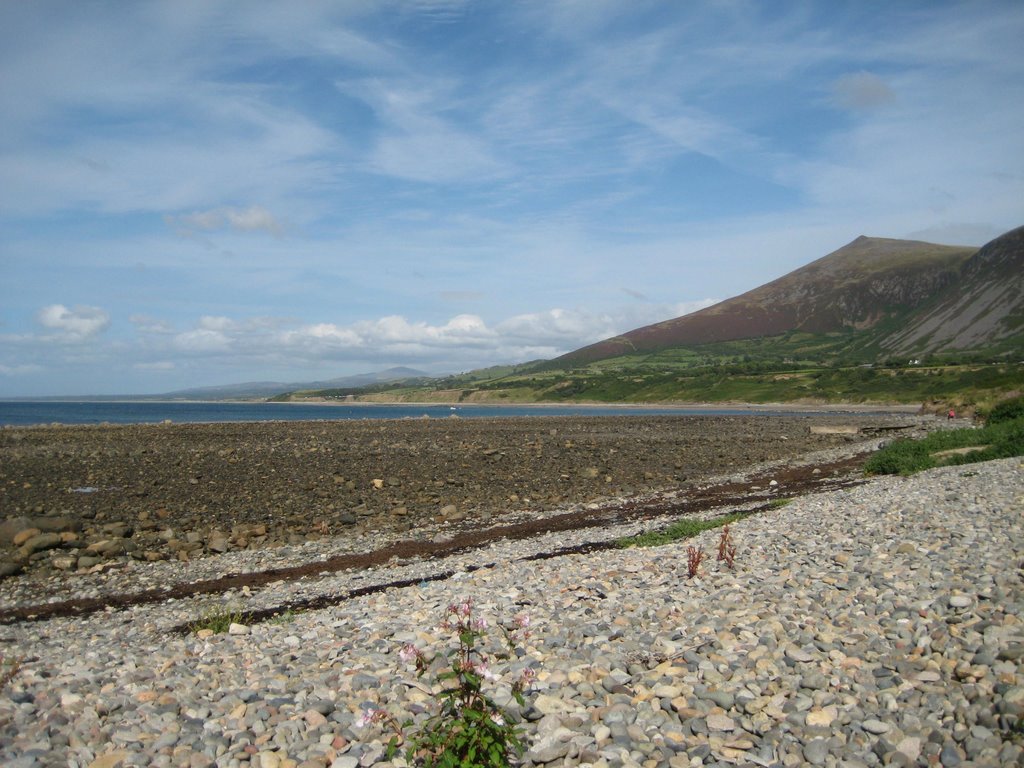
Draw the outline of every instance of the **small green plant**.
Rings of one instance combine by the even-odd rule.
[[[778,509],[784,507],[789,504],[794,500],[791,498],[773,498],[769,503],[769,508],[774,509]]]
[[[730,524],[748,517],[753,512],[738,512],[706,520],[694,519],[683,519],[660,531],[655,531],[617,540],[616,544],[619,548],[660,546],[681,540],[692,538],[702,532]]]
[[[245,624],[247,618],[243,612],[236,608],[222,607],[216,607],[207,611],[199,618],[189,624],[188,628],[190,632],[194,633],[204,630],[209,630],[216,634],[226,633],[232,624]]]
[[[269,620],[270,624],[279,626],[293,623],[296,619],[303,611],[300,609],[296,609],[288,608],[282,612],[274,614]]]
[[[16,677],[21,667],[21,659],[17,658],[9,658],[0,654],[0,692]]]
[[[505,651],[488,654],[485,648],[487,621],[474,616],[474,604],[468,599],[448,607],[440,627],[455,637],[455,647],[446,656],[447,665],[436,675],[442,689],[435,694],[437,709],[409,738],[404,733],[414,725],[412,720],[401,723],[386,709],[367,709],[355,723],[358,728],[379,723],[395,732],[388,745],[389,760],[405,745],[407,762],[426,768],[507,768],[512,757],[521,755],[525,747],[521,730],[507,720],[506,713],[484,689],[484,682],[497,682],[500,678],[490,669],[490,657],[507,658],[515,652],[517,635],[529,637],[529,618],[523,613],[513,619],[511,630],[500,626]],[[410,644],[403,647],[398,655],[404,662],[414,664],[420,678],[434,666],[421,649]],[[521,708],[526,704],[524,694],[536,674],[528,667],[511,686],[512,695]]]

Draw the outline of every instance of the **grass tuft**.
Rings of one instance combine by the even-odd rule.
[[[189,632],[195,633],[204,630],[209,630],[216,634],[227,633],[231,624],[246,624],[247,616],[240,610],[236,608],[217,607],[207,611],[200,617],[188,625]]]
[[[304,612],[302,609],[297,609],[287,608],[283,612],[274,614],[268,622],[273,625],[285,625],[293,623],[300,614]]]
[[[743,519],[749,516],[752,512],[739,512],[715,518],[703,520],[695,519],[687,519],[681,520],[660,531],[656,531],[623,538],[616,541],[616,545],[621,548],[661,546],[677,541],[691,538],[705,531],[714,529]]]

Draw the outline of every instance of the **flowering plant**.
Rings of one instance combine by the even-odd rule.
[[[447,607],[441,628],[452,633],[457,640],[456,647],[447,654],[447,667],[436,675],[442,686],[436,696],[438,709],[408,741],[406,755],[409,762],[429,768],[506,768],[512,755],[520,756],[525,748],[520,728],[508,722],[501,707],[484,689],[484,681],[496,682],[501,678],[490,669],[490,658],[484,648],[488,625],[486,620],[474,616],[473,602],[467,599]],[[371,709],[364,713],[355,725],[384,724],[396,731],[388,745],[388,758],[392,758],[405,743],[404,729],[412,725],[411,720],[400,725],[386,709]],[[499,626],[509,654],[494,653],[494,657],[505,657],[515,650],[515,636],[529,637],[529,616],[519,613],[513,620],[512,630]],[[414,664],[420,678],[431,668],[431,662],[421,650],[410,644],[398,651],[403,662]],[[524,694],[534,677],[534,670],[527,668],[511,687],[513,697],[521,707],[525,706]]]

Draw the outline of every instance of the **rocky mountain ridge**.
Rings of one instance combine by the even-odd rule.
[[[775,336],[794,331],[818,334],[864,332],[861,344],[876,347],[880,353],[922,354],[970,350],[1009,344],[1024,331],[1024,226],[977,248],[861,236],[845,246],[805,266],[753,290],[691,314],[646,326],[574,351],[553,360],[550,364],[566,368],[624,355],[721,342]]]

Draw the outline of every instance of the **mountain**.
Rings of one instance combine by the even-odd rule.
[[[1010,347],[1024,330],[1024,227],[1020,227],[997,238],[979,249],[962,267],[957,281],[927,306],[906,319],[901,328],[884,336],[879,343],[882,348],[895,352],[925,354],[967,350],[983,347]],[[1023,345],[1016,343],[1017,353],[1021,353]]]
[[[861,237],[810,264],[744,294],[691,314],[636,329],[569,353],[547,363],[545,367],[574,367],[626,354],[659,352],[668,349],[774,336],[795,332],[818,334],[854,333],[860,346],[874,348],[877,353],[922,354],[945,351],[977,349],[1010,340],[1023,331],[1024,227],[1004,234],[980,249],[892,239]]]
[[[297,390],[310,390],[355,388],[407,379],[429,377],[428,373],[405,367],[394,367],[382,371],[359,374],[322,381],[306,382],[253,382],[179,390],[159,396],[164,398],[198,400],[212,400],[262,398]]]

